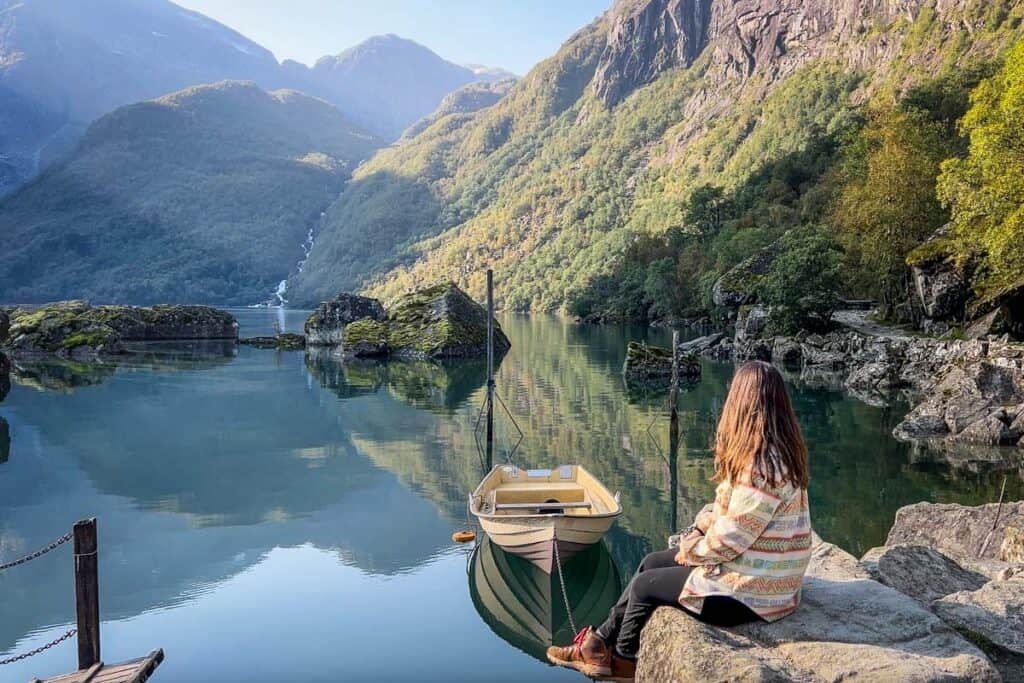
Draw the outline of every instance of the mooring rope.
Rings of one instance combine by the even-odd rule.
[[[574,638],[578,635],[578,630],[574,618],[568,596],[559,552],[557,536],[553,536],[554,557],[562,595],[570,626],[572,630]]]

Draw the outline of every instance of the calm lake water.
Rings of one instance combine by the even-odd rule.
[[[486,372],[482,361],[443,366],[424,363],[344,364],[295,353],[213,346],[200,349],[153,349],[144,356],[119,365],[53,364],[21,368],[0,412],[0,562],[20,556],[63,534],[79,517],[99,518],[103,659],[112,663],[164,647],[167,657],[155,681],[463,681],[583,680],[542,662],[545,645],[571,637],[557,582],[485,543],[474,549],[451,543],[451,533],[466,526],[465,500],[483,473],[473,436]],[[666,333],[644,328],[581,326],[554,319],[506,317],[501,321],[514,346],[500,364],[496,388],[526,436],[512,459],[522,467],[580,462],[622,495],[625,512],[600,546],[578,556],[565,568],[577,622],[599,621],[644,552],[664,546],[665,538],[713,496],[711,437],[733,365],[705,362],[703,378],[680,396],[682,444],[674,469],[670,464],[664,393],[624,390],[620,371],[627,339],[667,344]],[[883,541],[898,506],[922,500],[978,503],[996,499],[1002,475],[957,473],[918,461],[889,435],[904,408],[873,408],[835,391],[792,385],[794,397],[812,452],[812,519],[820,535],[857,554]],[[27,565],[0,573],[0,658],[31,649],[63,633],[74,620],[71,552],[67,545]],[[75,645],[69,641],[29,660],[0,668],[0,681],[21,681],[75,669]],[[306,313],[263,309],[235,311],[245,336],[270,333],[275,321],[288,330],[300,330]],[[512,423],[502,417],[498,430],[503,459],[514,438]]]

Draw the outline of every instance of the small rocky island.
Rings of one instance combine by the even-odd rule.
[[[476,357],[486,353],[487,311],[453,283],[447,282],[410,293],[399,299],[389,312],[376,299],[345,293],[339,294],[335,299],[321,304],[305,324],[306,342],[309,347],[320,347],[347,358],[381,358],[444,359]],[[494,344],[496,354],[504,354],[512,345],[495,320]]]
[[[647,345],[641,342],[631,341],[627,346],[623,370],[624,378],[627,384],[663,384],[669,382],[672,374],[673,358],[672,349]],[[682,379],[692,379],[701,377],[701,367],[696,354],[679,352],[677,356],[678,376]]]
[[[238,324],[230,314],[207,306],[187,305],[159,305],[151,307],[112,305],[92,307],[88,302],[76,300],[52,303],[36,307],[0,311],[0,347],[13,357],[25,358],[55,356],[64,358],[93,359],[101,356],[124,353],[129,342],[204,340],[238,340]]]
[[[771,624],[760,622],[727,629],[705,625],[673,608],[660,608],[644,628],[636,681],[783,681],[816,682],[848,680],[879,681],[1024,681],[1024,503],[970,507],[948,504],[917,503],[900,509],[884,546],[871,549],[860,559],[816,537],[799,607],[795,613]]]

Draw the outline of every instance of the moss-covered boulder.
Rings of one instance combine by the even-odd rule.
[[[733,309],[756,302],[756,290],[778,255],[780,248],[777,243],[760,250],[728,271],[714,283],[712,290],[712,298],[715,305],[722,308]]]
[[[322,303],[310,316],[305,324],[306,342],[308,346],[338,346],[344,344],[346,327],[355,321],[367,318],[378,321],[383,321],[387,318],[385,311],[379,300],[347,293],[341,293],[332,300]]]
[[[270,349],[288,351],[298,351],[306,348],[306,340],[303,335],[292,333],[282,333],[275,336],[260,336],[248,338],[240,338],[237,342],[241,345],[246,345],[264,349]]]
[[[627,383],[645,383],[649,382],[662,383],[670,381],[672,372],[672,349],[647,345],[643,343],[633,341],[628,343],[623,373]],[[701,366],[696,356],[691,354],[680,354],[679,359],[679,378],[684,379],[690,379],[700,377],[701,373]]]
[[[65,357],[86,357],[124,352],[124,342],[237,339],[238,326],[233,317],[223,311],[203,306],[168,305],[145,308],[125,306],[107,306],[91,307],[86,301],[66,301],[49,304],[33,309],[17,309],[11,314],[9,331],[2,345],[14,355],[55,355]]]
[[[390,351],[388,339],[388,323],[370,318],[364,318],[350,323],[346,327],[344,333],[343,354],[347,357],[366,358],[387,356]]]
[[[448,282],[413,292],[401,298],[391,310],[387,320],[389,349],[392,355],[415,358],[459,358],[480,356],[486,353],[487,333],[487,311],[453,283]],[[504,354],[512,345],[495,320],[494,346],[496,355]]]

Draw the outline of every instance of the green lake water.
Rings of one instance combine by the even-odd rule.
[[[484,543],[476,549],[451,543],[451,533],[466,526],[466,498],[483,474],[473,432],[483,394],[484,363],[341,364],[329,358],[214,345],[197,348],[155,347],[125,363],[95,366],[67,363],[22,366],[0,410],[0,563],[41,547],[87,515],[99,518],[103,659],[113,663],[163,647],[167,656],[154,681],[466,681],[583,680],[541,661],[546,644],[571,638],[558,585],[526,563]],[[713,495],[711,437],[734,366],[705,361],[703,378],[680,395],[682,447],[672,463],[664,393],[625,390],[620,374],[626,344],[631,338],[667,345],[667,333],[645,328],[576,325],[552,318],[505,316],[501,323],[514,345],[497,372],[497,390],[526,436],[512,460],[522,466],[544,467],[579,461],[621,494],[625,512],[601,544],[575,557],[566,568],[569,595],[578,623],[598,622],[645,551],[657,549]],[[904,409],[871,407],[836,391],[793,384],[791,389],[812,454],[812,522],[821,536],[857,554],[883,541],[898,506],[919,501],[989,502],[997,497],[1001,474],[953,472],[922,461],[889,435]],[[0,658],[35,648],[69,629],[74,613],[71,552],[67,545],[29,564],[0,573]],[[75,669],[75,644],[68,642],[24,662],[0,668],[0,681],[23,681]],[[275,323],[300,331],[305,313],[258,309],[235,311],[245,336],[269,333]],[[499,462],[515,437],[510,421],[499,416]]]

